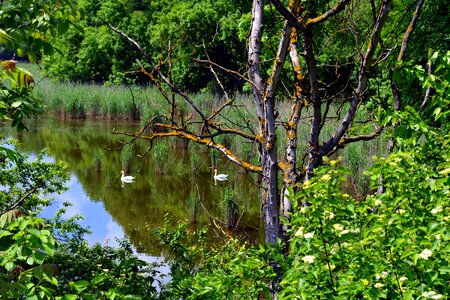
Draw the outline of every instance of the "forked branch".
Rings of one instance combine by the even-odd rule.
[[[186,130],[178,128],[177,126],[161,123],[157,123],[153,125],[157,128],[163,128],[167,131],[159,132],[151,132],[147,135],[142,134],[142,132],[135,133],[131,133],[119,131],[114,131],[113,134],[119,134],[127,136],[134,138],[152,141],[158,138],[176,137],[185,139],[190,140],[195,142],[215,149],[223,153],[229,160],[251,172],[261,173],[262,167],[254,165],[241,159],[232,151],[227,147],[222,144],[217,143],[210,139],[198,136]]]

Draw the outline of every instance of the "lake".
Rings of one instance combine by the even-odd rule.
[[[123,131],[134,132],[140,128],[140,123],[88,120],[37,119],[28,123],[30,131],[18,133],[6,126],[0,128],[0,136],[8,136],[16,138],[20,143],[19,149],[33,157],[46,148],[46,159],[50,161],[62,161],[67,164],[70,178],[67,184],[68,190],[62,194],[54,196],[54,203],[42,213],[42,217],[52,217],[57,209],[63,206],[63,202],[67,201],[71,203],[64,216],[69,217],[79,214],[85,218],[80,224],[90,228],[92,234],[85,236],[89,244],[99,243],[113,246],[117,244],[116,239],[128,238],[137,252],[154,257],[164,257],[164,251],[153,232],[163,224],[167,214],[174,222],[183,221],[189,222],[191,228],[209,227],[211,242],[219,239],[215,233],[232,228],[234,233],[256,242],[262,239],[263,232],[260,220],[258,190],[255,175],[246,173],[240,168],[222,158],[210,149],[200,148],[196,145],[188,144],[187,148],[178,140],[166,140],[153,145],[153,149],[143,157],[138,157],[149,149],[149,144],[144,141],[139,141],[128,149],[130,159],[126,162],[127,174],[137,177],[134,183],[122,183],[120,177],[126,155],[118,149],[127,138],[123,136],[110,134],[113,128]],[[229,181],[215,182],[213,178],[213,167],[216,163],[220,173],[228,174]]]

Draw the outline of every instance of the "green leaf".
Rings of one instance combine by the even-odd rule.
[[[4,44],[8,44],[13,42],[14,40],[10,35],[0,28],[0,43]]]
[[[78,292],[82,292],[84,290],[88,287],[89,287],[90,283],[88,281],[84,280],[82,280],[75,282],[73,285],[74,289]]]
[[[35,52],[33,50],[29,49],[26,52],[29,60],[31,60],[29,61],[33,63],[37,62],[37,56]]]
[[[11,105],[11,107],[16,108],[20,106],[21,104],[22,106],[22,101],[15,101],[17,102],[13,102]]]
[[[34,261],[39,264],[40,264],[44,261],[45,257],[45,256],[42,252],[36,251],[38,252],[34,252],[33,255]]]
[[[29,265],[33,265],[34,264],[34,260],[33,256],[30,256],[26,261]]]
[[[60,35],[65,33],[69,29],[69,25],[70,25],[69,21],[63,20],[61,20],[58,24],[57,26],[58,32]]]
[[[77,295],[69,294],[67,294],[61,297],[57,297],[54,299],[59,300],[75,300],[79,299]]]
[[[95,285],[99,283],[104,281],[104,280],[108,278],[109,277],[105,274],[101,273],[96,276],[91,280],[91,284]]]
[[[40,238],[40,231],[38,229],[34,228],[30,228],[29,231],[29,233],[33,235],[38,238]]]
[[[55,252],[55,250],[54,245],[53,245],[49,243],[46,243],[42,245],[44,250],[49,256],[53,256]]]

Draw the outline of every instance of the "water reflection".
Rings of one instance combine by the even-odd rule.
[[[138,252],[160,257],[162,249],[151,231],[163,225],[165,213],[169,213],[176,220],[184,220],[196,222],[195,226],[210,226],[212,216],[226,224],[232,222],[239,223],[239,228],[254,239],[258,239],[260,224],[257,191],[250,175],[242,173],[240,169],[225,161],[220,161],[220,171],[229,174],[229,180],[215,184],[210,167],[212,159],[209,152],[190,144],[190,153],[179,147],[172,147],[177,143],[163,144],[164,152],[157,148],[144,158],[137,158],[137,154],[144,153],[149,145],[141,142],[132,147],[133,158],[130,169],[130,174],[136,177],[135,182],[121,184],[122,159],[119,151],[109,151],[120,146],[119,141],[126,138],[109,133],[114,128],[132,131],[139,129],[139,124],[89,121],[63,121],[50,119],[37,121],[30,125],[31,131],[19,134],[7,128],[1,128],[3,135],[9,134],[15,137],[22,143],[21,149],[32,154],[38,154],[43,148],[47,148],[49,156],[56,161],[66,161],[71,176],[68,185],[68,191],[55,197],[55,205],[45,212],[45,216],[52,216],[53,212],[66,200],[74,205],[67,210],[67,217],[79,214],[85,217],[83,224],[91,227],[93,233],[86,237],[90,244],[107,241],[113,246],[116,238],[128,237]],[[95,154],[102,149],[101,168],[96,167]],[[236,215],[230,216],[233,211]]]

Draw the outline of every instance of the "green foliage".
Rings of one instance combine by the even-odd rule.
[[[2,186],[0,193],[0,213],[4,213],[15,208],[19,205],[24,212],[34,211],[49,203],[50,199],[41,196],[48,195],[52,193],[64,191],[64,184],[68,176],[64,173],[65,165],[61,163],[58,164],[45,162],[43,157],[44,153],[41,153],[36,160],[30,161],[23,155],[17,158],[13,161],[9,158],[5,157],[3,162],[0,165],[2,171],[0,174],[0,186]]]
[[[410,110],[406,113],[402,113],[396,121],[400,122],[397,137],[398,150],[386,158],[375,158],[375,164],[368,174],[371,179],[373,189],[377,188],[382,177],[385,190],[382,194],[370,195],[363,201],[357,201],[340,190],[344,172],[335,161],[330,162],[331,168],[318,169],[315,177],[306,183],[294,198],[294,212],[291,218],[290,241],[292,263],[281,284],[281,297],[306,299],[312,297],[343,299],[363,297],[371,298],[410,299],[436,294],[446,295],[450,292],[446,283],[449,279],[449,253],[448,240],[450,236],[449,217],[450,209],[448,205],[450,180],[449,173],[449,133],[434,130],[421,121],[417,114]],[[310,202],[312,206],[300,207],[304,201]]]
[[[250,248],[246,245],[241,245],[238,240],[225,236],[226,242],[222,245],[208,246],[205,239],[207,231],[203,230],[195,232],[188,231],[185,224],[179,223],[175,228],[168,218],[164,227],[156,233],[161,238],[161,242],[169,247],[170,251],[168,258],[171,269],[172,280],[162,294],[162,298],[203,299],[255,299],[262,295],[269,296],[269,282],[276,277],[270,262],[276,260],[280,260],[279,251],[274,248],[268,248],[264,246]]]
[[[0,31],[0,43],[20,56],[27,56],[28,60],[34,63],[43,55],[51,55],[55,51],[49,39],[67,31],[70,24],[75,25],[73,22],[77,19],[78,15],[72,0],[63,1],[17,1],[0,2],[0,23],[2,27]],[[12,125],[20,129],[26,129],[23,119],[39,112],[41,108],[41,102],[30,95],[31,88],[34,81],[31,75],[27,70],[17,67],[15,61],[11,60],[0,61],[0,120],[12,120]]]
[[[60,250],[51,258],[51,262],[59,266],[60,272],[58,276],[59,286],[56,294],[63,295],[71,294],[91,298],[95,298],[114,299],[113,294],[117,298],[122,299],[126,297],[136,299],[152,299],[156,293],[156,287],[154,278],[157,276],[157,272],[150,265],[134,256],[131,246],[128,241],[120,241],[120,245],[117,249],[106,246],[103,247],[98,244],[91,247],[85,243],[69,244],[63,245]],[[77,256],[77,260],[72,258]]]
[[[135,71],[140,67],[134,60],[138,57],[145,64],[145,59],[136,55],[135,49],[127,42],[106,26],[110,24],[122,30],[142,45],[158,61],[170,51],[171,60],[178,62],[173,65],[173,80],[191,90],[198,90],[204,87],[212,78],[210,71],[193,63],[191,59],[207,59],[203,47],[204,42],[211,59],[225,67],[236,70],[242,68],[245,61],[245,44],[236,38],[239,20],[243,11],[249,9],[248,4],[241,1],[142,1],[138,3],[120,0],[91,1],[93,0],[79,1],[79,7],[84,13],[80,26],[84,29],[84,33],[71,30],[55,44],[62,53],[56,55],[56,59],[45,61],[48,72],[61,80],[104,83],[124,83],[130,81],[138,83],[146,83],[149,79]],[[223,78],[224,84],[229,88],[234,88],[241,83],[237,81]],[[163,63],[161,67],[167,70],[168,64]]]
[[[16,212],[2,214],[0,218],[0,243],[1,247],[0,252],[2,254],[0,262],[0,295],[8,299],[21,298],[23,295],[39,297],[36,299],[51,299],[53,289],[58,285],[58,281],[54,276],[57,272],[57,267],[51,264],[45,263],[48,256],[52,256],[55,252],[56,242],[51,233],[49,226],[41,219],[30,216],[18,216]]]
[[[450,51],[429,51],[428,58],[426,65],[422,65],[412,61],[400,64],[400,71],[395,74],[395,78],[401,87],[402,95],[402,100],[407,104],[418,109],[424,101],[427,89],[430,89],[430,91],[428,103],[425,104],[423,113],[425,118],[430,122],[436,126],[443,124],[447,124],[450,112],[444,108],[450,105],[450,98],[449,94],[450,84],[450,76],[448,71],[450,68]],[[427,70],[431,66],[431,73]]]
[[[134,256],[130,244],[125,241],[120,241],[120,247],[115,249],[98,245],[90,247],[82,239],[82,235],[87,232],[77,224],[77,217],[67,220],[61,219],[64,209],[60,210],[53,220],[44,220],[34,216],[43,205],[49,204],[49,200],[42,195],[63,191],[67,176],[64,172],[64,165],[44,162],[41,154],[34,162],[22,156],[13,163],[7,158],[1,163],[0,184],[1,188],[0,197],[0,298],[17,299],[25,297],[32,299],[77,299],[81,298],[110,299],[150,299],[156,295],[157,282],[153,279],[158,275],[152,266]]]

